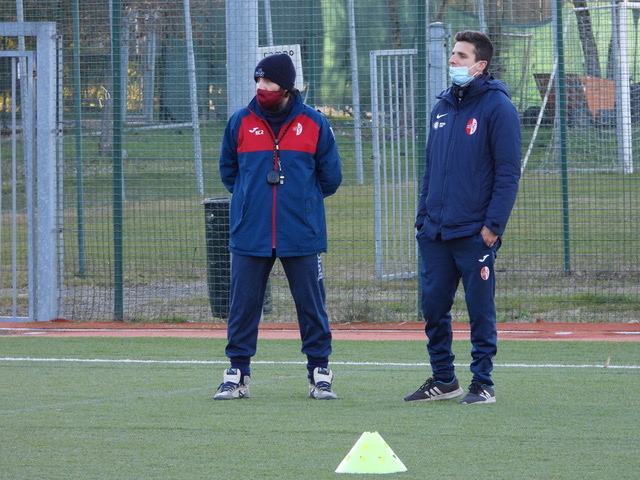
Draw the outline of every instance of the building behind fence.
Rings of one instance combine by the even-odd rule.
[[[224,321],[228,276],[223,211],[229,199],[217,172],[218,149],[227,117],[254,95],[252,70],[261,55],[287,51],[299,65],[300,87],[306,102],[323,112],[332,124],[343,158],[344,182],[337,194],[327,199],[329,250],[323,257],[329,311],[332,322],[419,321],[418,257],[412,228],[423,166],[429,108],[447,84],[447,62],[455,32],[464,29],[484,30],[492,37],[496,50],[491,73],[508,83],[523,126],[523,173],[519,196],[498,257],[498,321],[627,322],[640,320],[640,181],[635,163],[640,113],[639,3],[567,2],[556,0],[463,1],[371,0],[153,0],[3,1],[0,28],[0,125],[1,131],[0,318],[47,320],[58,316],[73,320]],[[282,269],[277,262],[268,287],[264,321],[295,321],[295,311]],[[453,315],[467,321],[462,288]]]

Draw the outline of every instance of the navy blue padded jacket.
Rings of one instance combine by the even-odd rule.
[[[478,234],[484,225],[499,235],[503,234],[517,195],[521,164],[521,133],[518,113],[510,98],[509,90],[503,82],[488,75],[483,75],[463,89],[464,94],[460,100],[452,86],[438,96],[439,100],[431,112],[429,137],[427,143],[425,169],[415,224],[416,228],[422,227],[430,238],[435,239],[438,234],[445,240]]]

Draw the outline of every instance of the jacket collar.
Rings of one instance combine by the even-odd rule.
[[[468,99],[484,93],[489,90],[497,90],[503,92],[506,96],[510,98],[510,93],[506,84],[502,81],[493,77],[489,74],[484,74],[479,76],[467,86],[463,87],[459,87],[454,85],[443,91],[437,98],[445,100],[457,105],[459,103],[458,99]]]

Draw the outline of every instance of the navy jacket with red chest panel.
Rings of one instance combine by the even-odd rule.
[[[230,214],[230,251],[237,254],[270,257],[274,249],[278,257],[304,256],[327,251],[327,240],[324,198],[336,192],[342,180],[341,161],[336,142],[329,124],[322,114],[305,105],[298,94],[289,101],[295,102],[279,133],[277,152],[279,163],[275,161],[275,137],[255,98],[246,107],[234,113],[227,124],[221,146],[219,165],[222,182],[232,195]],[[275,169],[285,178],[282,184],[272,185],[267,182],[268,173]]]

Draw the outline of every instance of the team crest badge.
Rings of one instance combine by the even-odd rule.
[[[481,269],[480,274],[481,278],[484,280],[488,280],[490,275],[490,269],[486,266],[485,266]]]
[[[473,135],[476,131],[478,126],[478,122],[475,118],[471,118],[473,119],[470,119],[466,126],[466,133],[469,135]]]

